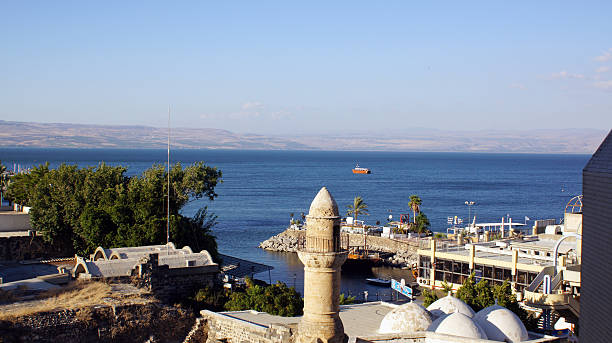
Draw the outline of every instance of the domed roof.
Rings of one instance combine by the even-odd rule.
[[[482,327],[490,340],[493,340],[505,342],[521,342],[529,339],[527,331],[524,325],[518,317],[518,316],[511,311],[499,305],[495,304],[479,311],[474,317],[473,320]]]
[[[445,314],[449,314],[457,312],[465,315],[471,318],[476,314],[471,308],[471,307],[458,298],[451,296],[450,291],[448,296],[439,299],[432,303],[427,309],[435,319]]]
[[[313,200],[310,207],[308,216],[313,217],[339,217],[339,212],[338,207],[336,202],[332,196],[329,192],[326,187],[321,188],[321,189]]]
[[[402,305],[394,309],[385,315],[381,322],[379,329],[379,333],[387,334],[388,333],[410,333],[420,331],[425,331],[431,325],[432,321],[430,314],[424,307],[415,303],[411,302]]]
[[[437,333],[475,339],[487,339],[487,335],[483,329],[469,317],[462,313],[457,312],[445,315],[444,315],[435,320],[427,330]]]

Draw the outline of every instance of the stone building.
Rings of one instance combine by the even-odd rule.
[[[97,248],[89,260],[77,256],[75,265],[71,272],[74,278],[89,279],[110,280],[134,284],[139,287],[150,291],[162,300],[169,301],[186,296],[192,295],[195,290],[212,285],[219,272],[219,266],[213,260],[210,254],[206,251],[195,253],[188,247],[178,249],[171,243],[163,245],[109,249]]]

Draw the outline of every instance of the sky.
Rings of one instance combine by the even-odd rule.
[[[544,1],[447,1],[432,2],[408,1],[57,1],[1,1],[0,8],[0,120],[123,125],[166,126],[169,105],[172,127],[217,128],[242,133],[277,134],[319,134],[365,132],[381,134],[419,128],[458,130],[592,128],[610,130],[612,121],[612,2]]]

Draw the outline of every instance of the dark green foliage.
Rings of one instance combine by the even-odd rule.
[[[477,293],[475,280],[474,279],[475,275],[473,272],[464,282],[462,286],[457,290],[456,297],[460,299],[473,308],[475,307],[473,305],[476,301]]]
[[[482,280],[476,284],[475,288],[476,292],[476,296],[473,303],[469,305],[471,305],[472,309],[476,312],[480,311],[480,310],[492,305],[495,304],[495,300],[493,296],[492,288],[486,280]]]
[[[491,285],[485,280],[475,283],[475,275],[473,272],[464,282],[462,286],[458,289],[456,296],[470,306],[476,313],[482,309],[495,304],[496,299],[499,306],[505,307],[515,313],[522,321],[528,330],[534,330],[537,326],[537,320],[524,309],[520,307],[515,295],[512,290],[509,282],[505,281],[500,285]]]
[[[427,232],[429,227],[430,227],[430,223],[426,215],[422,212],[421,212],[419,213],[418,213],[415,219],[414,230],[415,231],[420,234],[425,233]]]
[[[452,292],[452,286],[445,281],[443,281],[441,285],[442,285],[442,289],[445,293]]]
[[[339,304],[342,305],[346,305],[353,304],[355,301],[355,296],[347,296],[343,293],[340,294]]]
[[[424,297],[423,304],[424,307],[427,307],[437,300],[439,299],[435,291],[433,290],[424,289],[423,292],[422,291]]]
[[[195,310],[198,311],[205,309],[217,312],[224,310],[224,305],[229,299],[228,291],[224,289],[217,289],[206,287],[207,288],[200,289],[192,299],[195,306]]]
[[[34,168],[28,173],[14,176],[7,190],[7,195],[12,201],[33,207],[30,212],[32,225],[42,232],[44,238],[49,242],[80,254],[89,254],[98,246],[113,247],[161,244],[166,243],[167,174],[163,165],[155,165],[140,176],[130,177],[125,176],[126,168],[109,166],[101,162],[98,166],[80,169],[75,165],[62,164],[56,169],[49,169],[48,163]],[[194,251],[208,250],[213,257],[217,256],[216,244],[210,230],[215,223],[216,217],[207,213],[206,208],[199,210],[193,218],[187,218],[179,213],[189,200],[206,197],[211,200],[217,196],[213,189],[221,179],[221,172],[198,162],[185,168],[178,163],[170,169],[170,221],[171,239],[177,246],[190,245]]]
[[[493,286],[493,290],[492,290],[494,298],[497,299],[498,305],[502,306],[507,308],[516,314],[521,320],[524,324],[528,330],[537,330],[537,318],[529,314],[527,311],[520,307],[515,295],[512,290],[509,281],[505,281],[500,285]]]
[[[264,286],[256,285],[251,279],[247,278],[246,283],[246,290],[243,292],[239,291],[235,291],[230,295],[230,299],[225,305],[225,310],[234,311],[246,310],[248,309],[286,317],[303,315],[303,300],[298,292],[292,287],[287,287],[283,282],[278,282],[274,285]]]

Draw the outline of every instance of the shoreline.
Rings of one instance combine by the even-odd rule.
[[[392,267],[401,268],[410,267],[418,262],[418,258],[416,252],[419,247],[418,242],[412,241],[402,241],[376,236],[368,236],[367,241],[368,249],[383,252],[393,253],[392,257],[382,259],[382,265]],[[297,253],[298,247],[298,241],[304,237],[306,232],[305,230],[296,230],[288,228],[278,234],[271,237],[260,243],[257,247],[267,251]],[[348,235],[350,246],[363,246],[363,234],[342,233]]]

